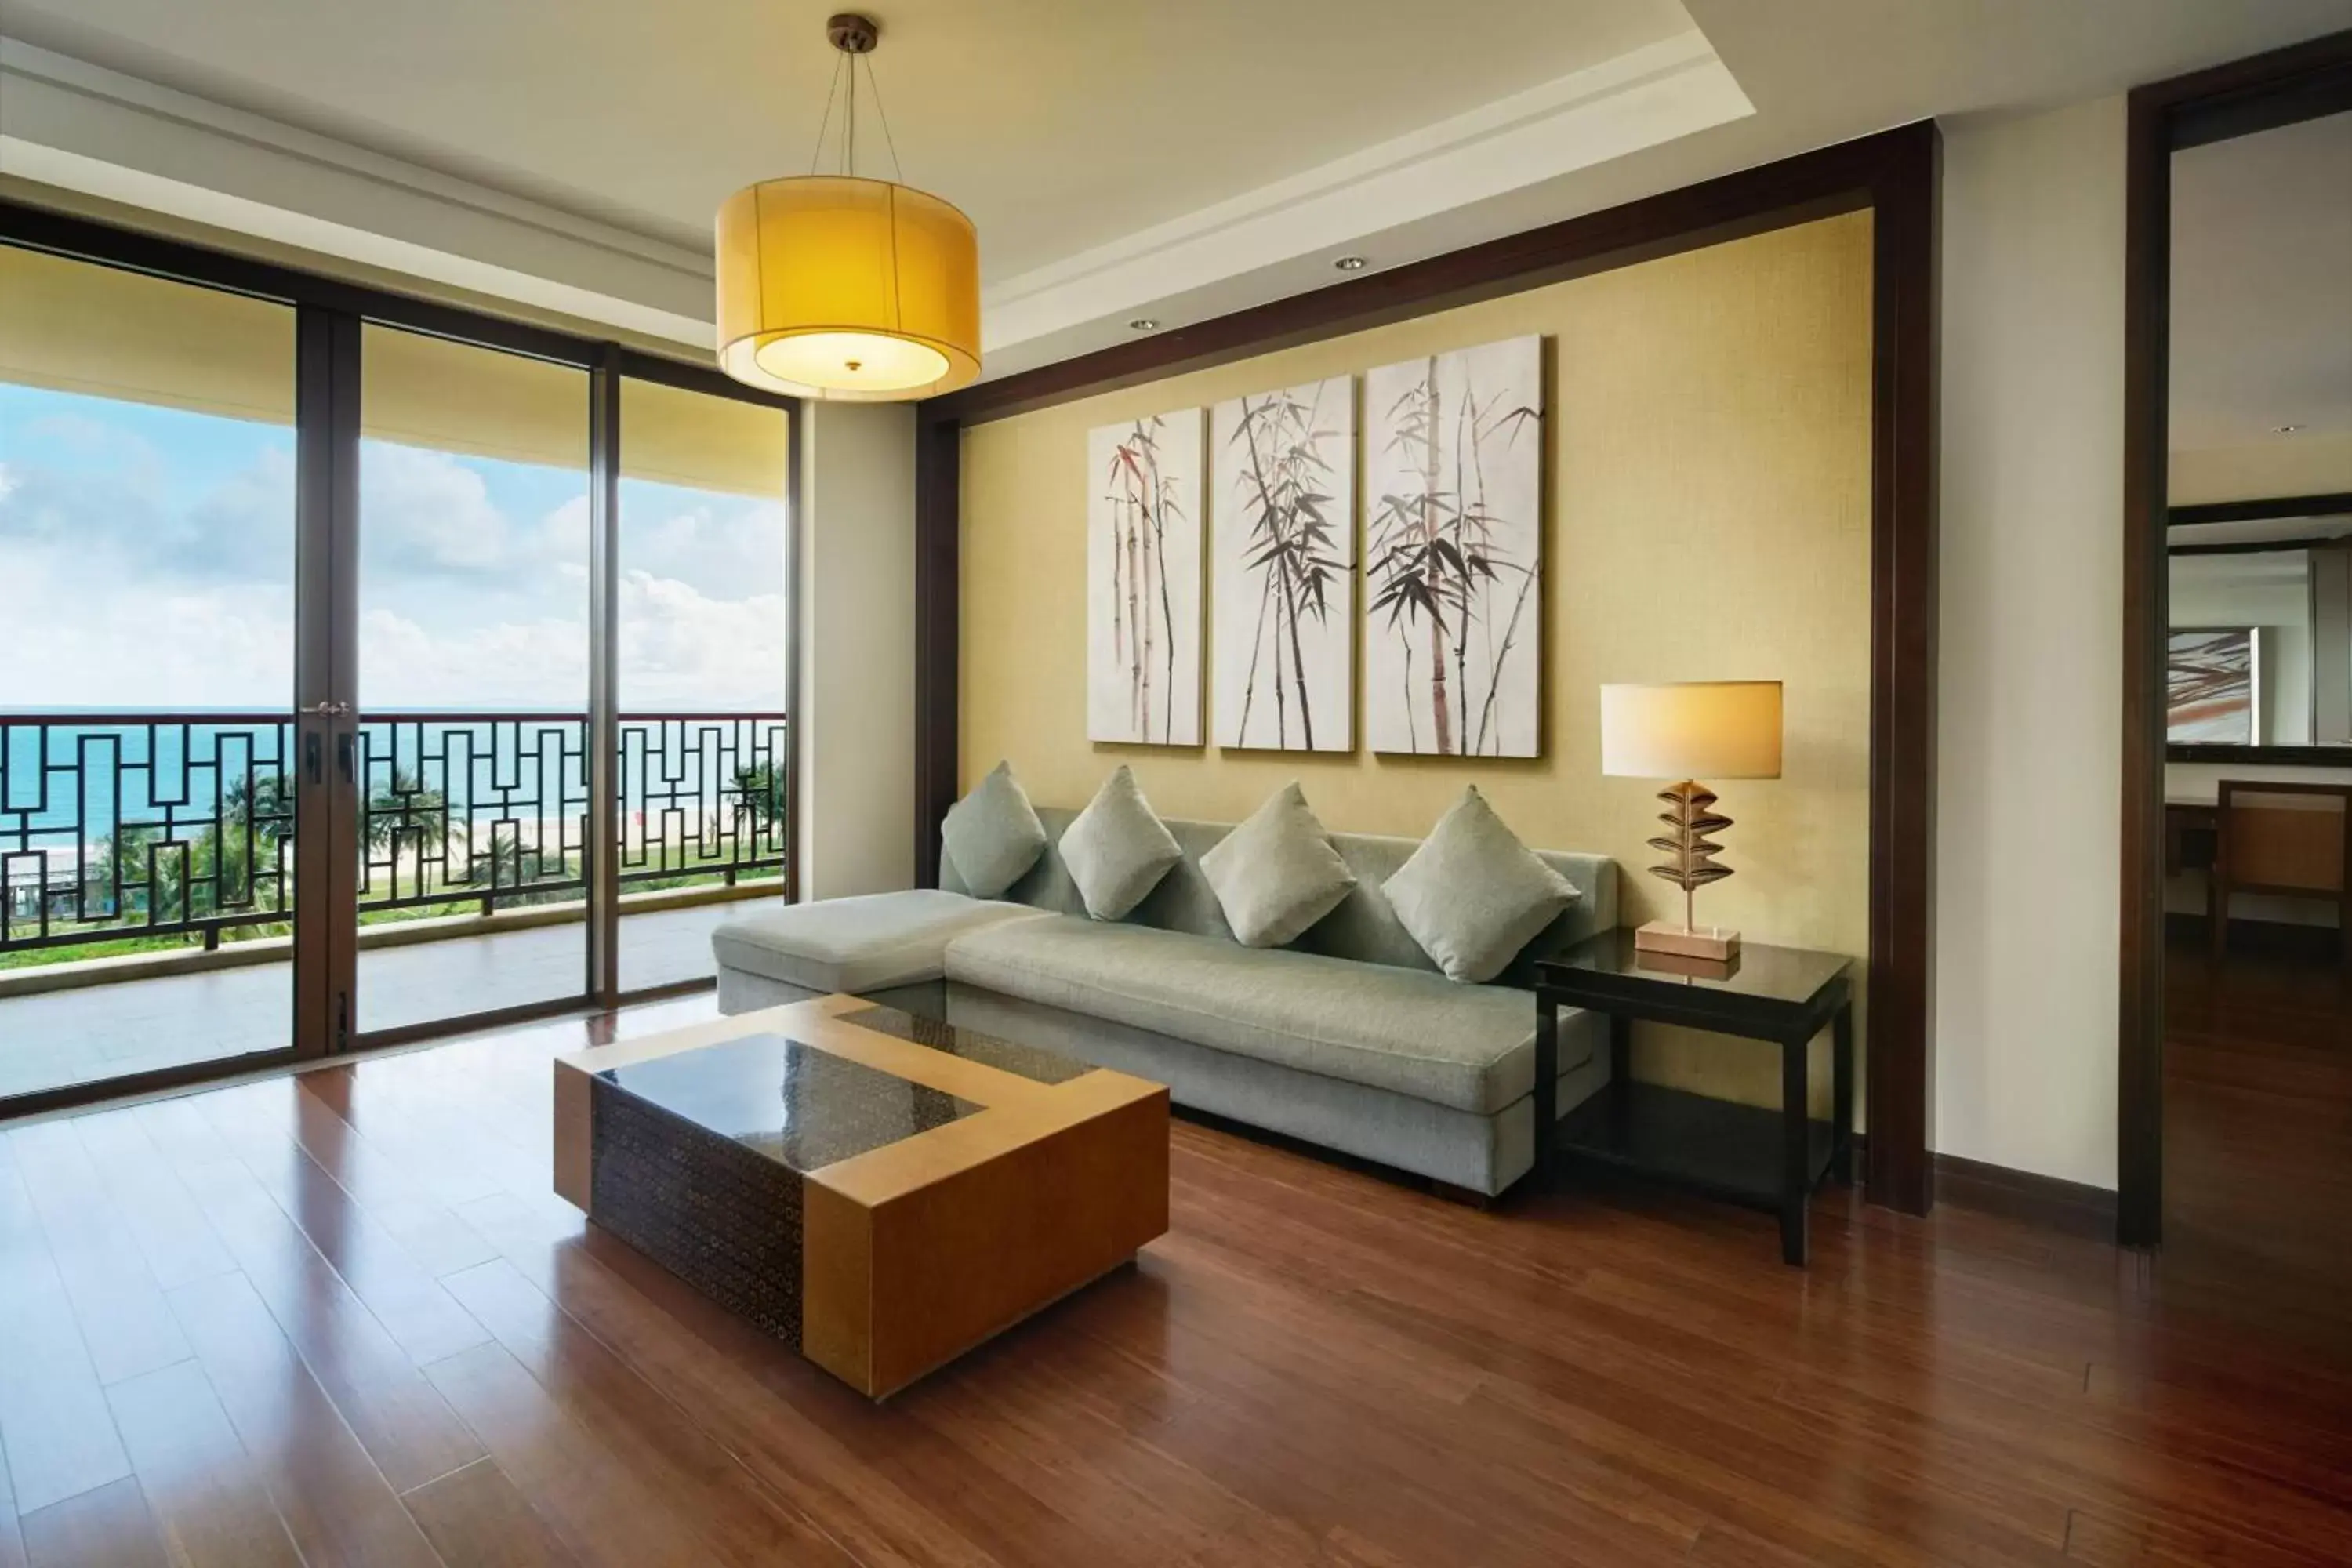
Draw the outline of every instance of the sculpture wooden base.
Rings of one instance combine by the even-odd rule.
[[[1634,934],[1636,950],[1723,962],[1733,958],[1739,952],[1740,937],[1738,931],[1717,927],[1689,930],[1672,922],[1654,921],[1639,927]]]

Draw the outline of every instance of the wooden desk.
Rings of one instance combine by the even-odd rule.
[[[2210,784],[2201,790],[2192,787],[2168,791],[2165,816],[2165,869],[2168,876],[2187,870],[2210,868],[2213,862],[2218,834],[2218,792]]]

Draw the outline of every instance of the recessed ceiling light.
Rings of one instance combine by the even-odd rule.
[[[1370,264],[1365,257],[1359,255],[1348,255],[1337,258],[1334,263],[1336,268],[1349,273],[1362,270]]]
[[[2299,423],[2290,423],[2271,426],[2273,433],[2284,435],[2302,432],[2307,426]]]
[[[1131,329],[1139,331],[1150,331],[1158,330],[1160,324],[1158,320],[1147,317],[1139,317],[1130,321],[1129,324]]]

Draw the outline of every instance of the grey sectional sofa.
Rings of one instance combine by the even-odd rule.
[[[1487,1194],[1500,1193],[1532,1165],[1535,1010],[1529,984],[1533,960],[1616,923],[1616,866],[1603,856],[1541,852],[1580,894],[1494,984],[1463,985],[1443,976],[1391,911],[1380,886],[1414,850],[1415,840],[1336,833],[1331,839],[1359,883],[1338,908],[1287,948],[1251,949],[1234,941],[1198,861],[1231,825],[1168,821],[1185,857],[1124,921],[1089,921],[1056,847],[1074,812],[1040,809],[1051,843],[1038,863],[998,901],[970,899],[949,865],[938,888],[792,906],[726,923],[714,932],[721,1009],[732,1014],[842,990],[1169,1084],[1174,1101]],[[1607,1081],[1609,1054],[1598,1018],[1568,1012],[1561,1016],[1558,1108],[1563,1115]]]

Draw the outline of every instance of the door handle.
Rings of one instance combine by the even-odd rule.
[[[320,735],[314,731],[306,734],[306,768],[310,781],[314,785],[320,784],[322,778],[322,748]]]
[[[345,731],[337,737],[338,763],[343,781],[348,784],[354,782],[354,739],[351,732]]]
[[[314,717],[342,717],[351,715],[353,710],[350,704],[337,701],[324,701],[299,707],[297,710],[299,715]]]

